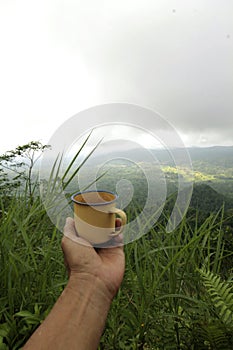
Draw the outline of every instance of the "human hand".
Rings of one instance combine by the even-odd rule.
[[[77,235],[74,224],[73,218],[67,218],[64,230],[64,235],[62,239],[62,247],[65,261],[69,274],[69,279],[68,283],[49,314],[46,318],[29,339],[24,348],[30,350],[40,350],[78,349],[83,350],[90,349],[97,349],[99,344],[100,338],[104,328],[111,302],[121,284],[123,277],[125,265],[125,258],[122,246],[95,249],[86,241]],[[121,227],[121,221],[116,218],[116,227]],[[120,237],[114,237],[115,241]]]
[[[86,241],[80,237],[78,237],[75,229],[74,220],[71,218],[67,218],[64,230],[64,235],[62,239],[62,247],[65,263],[68,270],[70,281],[81,283],[97,283],[101,293],[103,293],[111,300],[113,299],[121,284],[123,278],[125,266],[125,258],[123,250],[123,246],[119,246],[107,248],[101,248],[95,249]],[[116,227],[120,227],[121,223],[120,219],[116,219]],[[114,239],[119,240],[119,236]]]

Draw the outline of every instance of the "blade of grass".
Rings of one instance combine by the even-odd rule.
[[[102,138],[90,152],[81,163],[70,177],[67,181],[68,182],[63,182],[63,190],[65,189],[77,174],[82,167],[87,161],[97,148],[102,141],[104,139]]]
[[[92,133],[92,131],[91,131],[85,140],[80,148],[71,161],[66,170],[63,176],[62,177],[62,181],[63,183],[72,166],[79,155],[85,146],[90,137]]]

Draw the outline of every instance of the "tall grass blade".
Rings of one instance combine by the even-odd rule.
[[[77,174],[79,171],[87,161],[97,148],[99,146],[103,139],[101,139],[96,145],[85,158],[81,163],[76,169],[74,172],[66,182],[65,182],[63,178],[63,189],[66,189],[67,187],[73,179]]]
[[[87,137],[78,151],[75,155],[66,169],[66,170],[63,176],[62,177],[62,181],[63,183],[70,170],[75,161],[85,146],[89,139],[92,133],[92,130]]]

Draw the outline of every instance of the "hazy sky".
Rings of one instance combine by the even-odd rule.
[[[200,146],[218,144],[233,145],[233,2],[229,0],[192,0],[188,1],[144,0],[98,0],[39,0],[0,0],[0,98],[1,132],[0,153],[31,140],[40,140],[46,143],[58,127],[67,119],[82,110],[100,104],[114,102],[127,102],[151,108],[158,112],[177,129],[186,144]]]

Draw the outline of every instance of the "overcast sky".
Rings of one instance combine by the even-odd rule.
[[[185,144],[198,146],[213,145],[233,145],[233,2],[229,0],[191,0],[187,1],[145,0],[87,0],[83,1],[73,0],[0,0],[0,98],[1,132],[0,153],[32,140],[40,140],[45,143],[63,122],[80,111],[98,104],[117,102],[132,103],[151,108],[159,113],[178,130]]]

